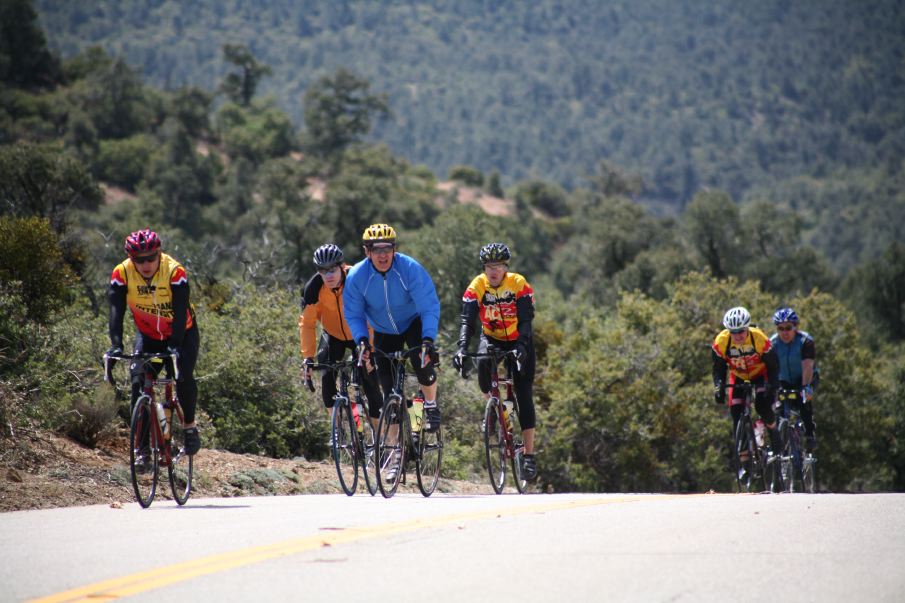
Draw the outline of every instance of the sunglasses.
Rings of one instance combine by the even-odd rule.
[[[152,262],[158,258],[158,254],[154,254],[149,256],[135,256],[131,258],[133,263],[138,264],[143,264]]]
[[[743,334],[747,332],[747,331],[746,327],[742,329],[736,329],[734,330],[730,329],[730,333],[734,335]]]
[[[318,268],[317,272],[321,274],[322,275],[332,274],[333,273],[339,269],[339,265],[334,265],[334,266],[327,268]]]
[[[391,245],[389,246],[373,246],[369,248],[369,253],[377,255],[387,255],[393,252],[396,247]]]
[[[791,331],[795,330],[795,326],[777,326],[777,330],[783,332]]]

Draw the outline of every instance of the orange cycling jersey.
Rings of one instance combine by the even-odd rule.
[[[718,334],[713,343],[712,350],[727,363],[732,376],[747,380],[763,375],[767,373],[767,366],[763,360],[763,356],[771,350],[771,344],[769,339],[763,331],[755,327],[750,327],[748,336],[739,347],[733,341],[727,328]]]
[[[167,340],[172,333],[173,313],[173,293],[171,287],[187,284],[187,275],[182,265],[169,255],[161,252],[159,268],[148,282],[136,269],[131,259],[127,259],[115,267],[111,276],[111,286],[127,287],[126,301],[132,313],[134,321],[139,331],[144,335],[158,341]],[[194,325],[194,308],[189,304],[185,326],[186,330]]]
[[[343,272],[342,283],[336,290],[324,286],[323,279],[320,274],[316,274],[306,283],[303,293],[303,310],[299,317],[298,323],[300,336],[302,358],[314,358],[317,352],[316,341],[316,326],[319,321],[327,333],[338,340],[347,341],[352,340],[352,334],[343,312],[343,298],[342,294],[346,275],[349,269],[348,265],[343,264],[342,268]]]
[[[477,302],[484,334],[494,339],[502,341],[516,341],[519,335],[518,329],[517,302],[523,299],[527,299],[534,303],[533,290],[524,277],[518,273],[508,272],[503,279],[498,287],[492,287],[489,283],[487,276],[483,273],[474,278],[463,295],[463,302]]]

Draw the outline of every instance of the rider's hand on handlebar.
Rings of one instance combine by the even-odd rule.
[[[803,386],[802,393],[803,399],[806,401],[810,401],[813,396],[813,386],[810,384]]]
[[[123,351],[122,347],[113,345],[109,348],[105,354],[108,357],[115,361],[115,358],[123,355]]]
[[[725,404],[725,394],[726,394],[724,385],[722,383],[718,383],[715,387],[714,392],[714,402],[718,405]]]
[[[439,361],[433,339],[425,336],[422,341],[422,367],[426,367],[429,364],[437,365]]]
[[[465,364],[466,353],[465,349],[460,348],[454,356],[452,360],[453,366],[464,380],[468,378],[467,371]]]
[[[303,369],[304,377],[307,381],[312,379],[313,371],[314,359],[309,357],[303,360]]]

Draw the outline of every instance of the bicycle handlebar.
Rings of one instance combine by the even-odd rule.
[[[516,361],[516,370],[521,371],[522,364],[521,364],[517,350],[503,350],[494,347],[490,347],[488,352],[474,352],[476,353],[467,352],[461,355],[465,357],[477,359],[482,358],[487,358],[501,360],[508,356],[510,356]]]
[[[114,384],[112,373],[112,365],[111,361],[124,360],[143,360],[147,361],[155,359],[171,359],[174,369],[175,379],[179,380],[179,369],[176,354],[162,353],[149,353],[144,352],[140,353],[111,355],[107,353],[103,354],[105,372],[104,381]]]

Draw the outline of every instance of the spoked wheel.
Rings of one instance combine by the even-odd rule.
[[[818,485],[816,473],[816,460],[811,453],[807,453],[802,460],[802,481],[803,491],[809,493],[817,493],[818,489]]]
[[[423,496],[428,497],[433,493],[438,483],[442,457],[442,428],[438,426],[435,431],[421,430],[416,456],[416,473],[418,485]]]
[[[146,396],[142,396],[136,403],[132,416],[130,431],[130,455],[131,475],[134,492],[141,507],[146,508],[150,506],[155,496],[159,474],[159,455],[157,445],[156,430],[151,422],[158,420],[151,412],[150,399]]]
[[[487,401],[485,409],[483,425],[486,461],[491,485],[496,494],[501,494],[505,483],[507,457],[506,459],[505,427],[501,422],[499,416],[499,400],[492,398]]]
[[[169,421],[170,429],[170,438],[166,441],[166,445],[170,446],[170,460],[168,467],[169,482],[174,499],[179,505],[184,505],[188,500],[191,492],[193,469],[193,456],[186,455],[184,439],[184,416],[181,408],[178,404]]]
[[[404,435],[405,423],[403,417],[407,414],[407,410],[403,407],[400,398],[394,395],[385,403],[378,425],[377,440],[377,481],[381,494],[386,498],[393,497],[403,477],[405,457]]]
[[[517,413],[513,411],[510,414],[510,421],[512,421],[512,433],[514,453],[511,460],[513,478],[517,489],[520,494],[526,493],[528,486],[528,482],[524,475],[524,445],[516,435],[516,433],[521,433],[520,425],[518,421]]]
[[[332,453],[342,491],[350,497],[354,494],[357,486],[358,472],[357,473],[358,460],[355,435],[356,427],[348,405],[337,401],[333,408],[332,419],[331,441]]]
[[[781,493],[784,489],[784,484],[782,476],[782,469],[781,456],[776,454],[770,455],[766,446],[761,453],[764,460],[765,476],[766,485],[769,492],[776,493]]]
[[[362,430],[359,434],[360,438],[361,454],[359,464],[363,474],[366,487],[370,495],[374,496],[378,490],[376,470],[376,434],[367,412],[359,410],[362,423]]]
[[[750,431],[750,424],[744,415],[738,422],[734,437],[733,466],[736,476],[738,492],[750,492],[754,480],[755,464],[755,454],[753,438],[749,437]]]

